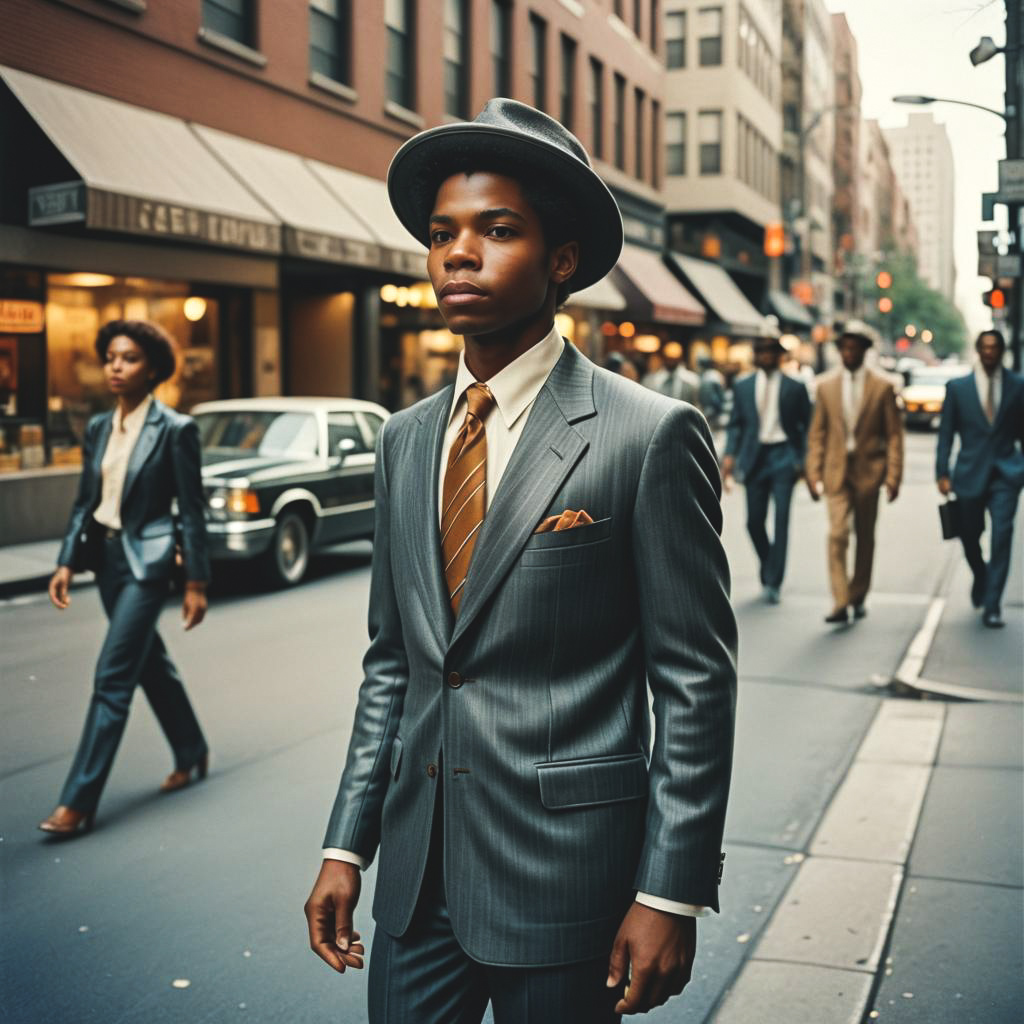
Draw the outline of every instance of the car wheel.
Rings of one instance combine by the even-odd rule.
[[[303,577],[308,566],[310,546],[308,529],[301,515],[295,512],[286,512],[278,521],[270,548],[266,553],[265,567],[271,580],[278,586],[291,586],[297,584]]]

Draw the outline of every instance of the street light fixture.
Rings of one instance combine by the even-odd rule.
[[[935,103],[946,103],[974,108],[993,114],[1005,121],[1010,118],[1015,116],[1015,108],[1009,104],[1005,113],[989,107],[965,101],[947,98],[942,98],[923,95],[908,95],[902,94],[891,97],[894,103],[923,106]]]
[[[974,67],[986,62],[998,54],[1004,52],[1004,48],[997,46],[991,36],[983,36],[975,47],[970,51],[969,58]]]

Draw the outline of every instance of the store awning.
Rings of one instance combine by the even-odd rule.
[[[392,208],[384,181],[313,160],[305,160],[305,164],[330,192],[362,222],[381,247],[384,269],[392,269],[404,275],[426,278],[426,259],[427,249],[413,238],[398,219]]]
[[[736,336],[768,336],[778,333],[774,325],[754,307],[724,269],[717,264],[671,251],[668,256],[729,334]]]
[[[616,286],[621,288],[629,306],[640,305],[645,318],[669,324],[702,325],[706,319],[704,307],[679,281],[663,262],[661,254],[626,242],[613,275]]]
[[[769,303],[780,321],[788,325],[806,329],[810,329],[813,325],[813,319],[808,310],[796,299],[784,292],[772,290],[769,293]]]
[[[78,178],[29,188],[29,225],[34,226],[80,223],[90,229],[119,232],[275,254],[282,250],[279,220],[205,146],[185,121],[0,65],[0,78],[73,170]]]
[[[607,276],[594,284],[570,295],[567,305],[574,305],[598,310],[615,311],[626,309],[627,302],[621,293],[611,282]]]
[[[239,179],[276,215],[283,225],[283,248],[286,253],[305,258],[361,266],[380,266],[382,261],[377,240],[363,221],[333,194],[297,154],[203,126],[194,125],[195,132]]]

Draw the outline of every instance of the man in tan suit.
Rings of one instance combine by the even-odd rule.
[[[828,551],[834,609],[824,620],[829,623],[847,623],[851,607],[855,620],[866,616],[864,603],[871,579],[879,491],[884,483],[890,503],[898,497],[903,467],[903,428],[892,382],[864,365],[865,354],[878,337],[872,327],[856,319],[847,323],[838,341],[843,368],[822,378],[817,389],[817,399],[809,434],[806,473],[811,496],[816,502],[823,492],[827,498],[830,525]],[[847,563],[851,515],[856,538],[853,578],[849,578]]]

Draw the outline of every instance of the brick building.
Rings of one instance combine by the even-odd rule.
[[[84,421],[107,400],[90,345],[98,325],[115,315],[149,317],[166,325],[182,347],[179,372],[160,395],[182,409],[206,398],[284,393],[351,394],[399,407],[443,382],[455,363],[457,342],[444,330],[425,280],[424,254],[391,214],[383,181],[389,160],[401,142],[424,127],[473,116],[490,96],[504,94],[541,106],[580,136],[621,205],[633,264],[617,272],[627,298],[607,281],[577,298],[560,326],[586,351],[600,343],[599,325],[609,316],[654,316],[656,304],[637,278],[635,251],[660,251],[663,242],[662,159],[663,43],[658,0],[625,4],[620,0],[393,0],[367,5],[331,0],[5,0],[0,61],[0,359],[7,372],[0,396],[0,466],[5,486],[28,470],[46,481],[16,499],[55,505],[64,514],[73,467],[36,470],[42,462],[73,462]]]

